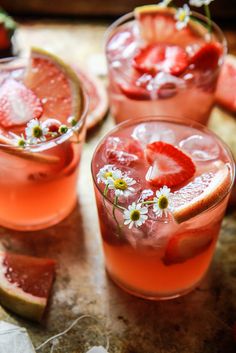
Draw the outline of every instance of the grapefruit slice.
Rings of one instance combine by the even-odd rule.
[[[50,259],[38,258],[27,256],[4,252],[0,252],[0,304],[19,315],[36,321],[40,321],[47,305],[49,296],[53,282],[55,271],[55,261]]]
[[[151,44],[155,43],[174,44],[179,43],[177,44],[183,47],[191,43],[197,43],[201,38],[200,29],[198,24],[192,21],[189,21],[188,25],[184,28],[180,30],[176,30],[176,21],[174,17],[176,10],[173,8],[164,8],[157,5],[146,5],[135,8],[134,14],[135,12],[135,17],[138,22],[141,38],[147,43]]]
[[[232,55],[227,55],[225,62],[223,65],[219,78],[217,86],[216,95],[216,102],[228,110],[234,113],[236,113],[236,57]]]
[[[197,230],[190,230],[183,233],[177,233],[169,240],[163,260],[165,265],[169,265],[183,262],[198,255],[207,249],[211,244],[214,238],[214,231],[211,229],[199,229]]]
[[[77,121],[81,117],[84,105],[83,96],[79,79],[77,75],[72,68],[64,63],[63,61],[53,54],[50,53],[39,48],[32,48],[30,59],[30,63],[26,70],[24,81],[24,84],[33,91],[40,100],[43,106],[43,118],[53,118],[58,120],[63,123],[67,123],[68,117],[73,116]]]
[[[85,71],[75,67],[75,70],[81,82],[83,83],[85,91],[88,95],[89,99],[89,103],[88,112],[86,120],[86,125],[88,129],[92,128],[100,122],[105,116],[108,110],[108,98],[106,90],[103,83],[100,79],[93,75],[92,75]]]
[[[179,223],[183,222],[193,217],[206,210],[224,197],[229,189],[231,182],[231,177],[229,169],[227,165],[225,165],[215,173],[206,173],[196,178],[190,183],[173,194],[173,202],[174,210],[173,215],[176,221]]]

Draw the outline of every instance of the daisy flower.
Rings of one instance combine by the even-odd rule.
[[[200,6],[207,5],[207,6],[214,0],[190,0],[189,3],[191,6],[202,7]]]
[[[113,174],[112,178],[108,178],[108,188],[112,190],[115,190],[115,196],[123,196],[127,197],[128,196],[133,192],[135,191],[132,185],[136,184],[136,181],[132,178],[131,178],[124,174],[124,176],[121,171],[117,170],[113,173]]]
[[[163,186],[159,191],[156,191],[156,197],[154,197],[153,202],[154,200],[153,210],[156,215],[160,217],[164,216],[163,215],[167,216],[168,212],[168,211],[172,211],[172,206],[170,205],[170,201],[172,194],[167,186]]]
[[[178,8],[178,9],[175,15],[175,19],[177,20],[176,24],[176,28],[179,30],[185,28],[189,21],[191,12],[189,6],[187,4],[183,4],[185,5],[181,8]]]
[[[27,126],[25,130],[26,135],[31,144],[34,144],[41,141],[42,142],[46,140],[45,135],[47,135],[48,131],[49,131],[48,127],[47,127],[41,123],[38,119],[31,119],[27,124]]]
[[[23,134],[19,135],[21,136],[14,134],[16,133],[12,133],[11,131],[11,135],[13,136],[13,144],[16,146],[23,148],[25,147],[27,142]]]
[[[142,207],[141,203],[137,204],[134,201],[132,204],[128,206],[128,209],[124,211],[124,216],[123,214],[124,219],[124,223],[125,225],[129,225],[129,229],[131,229],[133,226],[138,227],[145,223],[145,222],[148,218],[147,214],[148,212],[148,208],[146,207]]]
[[[120,171],[113,166],[115,165],[109,164],[108,164],[101,168],[97,174],[97,182],[100,183],[104,183],[106,185],[108,184],[108,180],[109,178],[113,178],[113,174],[117,175],[117,171],[118,172]],[[120,173],[122,174],[121,171]]]

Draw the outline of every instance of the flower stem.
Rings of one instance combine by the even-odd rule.
[[[116,208],[118,205],[118,198],[119,197],[115,196],[113,205],[113,209],[112,211],[113,217],[117,225],[118,229],[118,232],[120,236],[121,229],[120,225],[116,217],[115,210],[116,212]]]
[[[209,5],[204,5],[205,12],[208,22],[208,29],[211,34],[212,31],[212,25],[211,16],[210,12]]]

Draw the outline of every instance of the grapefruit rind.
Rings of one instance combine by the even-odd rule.
[[[75,66],[73,66],[81,82],[83,83],[85,91],[86,91],[89,97],[89,104],[87,116],[86,121],[86,125],[87,129],[90,129],[97,125],[105,116],[108,110],[109,103],[108,102],[108,97],[107,92],[102,81],[97,77],[96,76],[89,73],[85,70],[83,68],[83,70]],[[96,92],[99,103],[95,105],[97,106],[91,110],[90,109],[90,105],[93,101],[93,94],[90,90],[91,85]]]
[[[11,283],[6,280],[4,269],[5,267],[4,262],[5,254],[4,252],[0,252],[0,302],[2,306],[7,308],[13,312],[21,316],[25,317],[34,321],[39,321],[41,320],[47,305],[47,298],[39,297],[33,295],[25,292],[21,289],[15,284]]]
[[[188,220],[193,217],[196,216],[214,205],[218,201],[222,199],[226,194],[231,184],[231,178],[230,171],[227,165],[226,165],[216,173],[209,185],[203,192],[203,193],[193,199],[189,202],[183,205],[176,208],[173,213],[173,216],[177,223],[181,223]]]

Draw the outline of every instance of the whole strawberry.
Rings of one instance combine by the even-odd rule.
[[[6,56],[10,54],[12,45],[11,40],[16,28],[16,23],[6,12],[1,9],[0,10],[0,55],[1,57]]]

